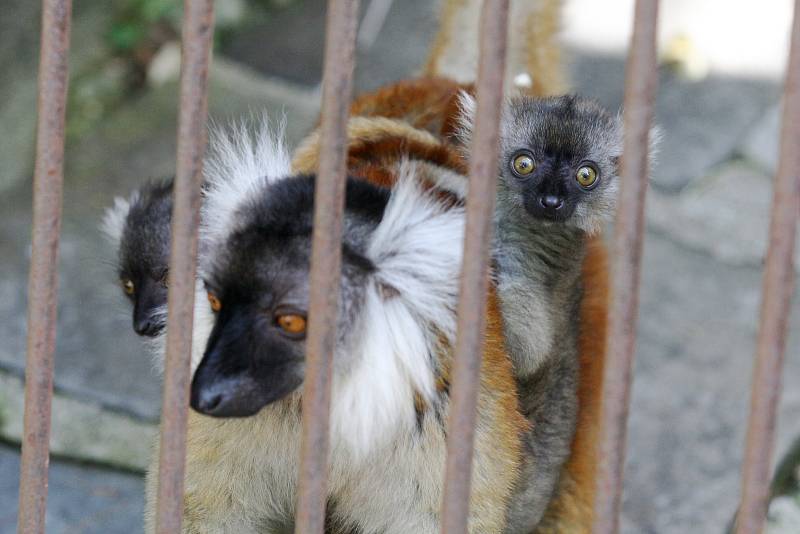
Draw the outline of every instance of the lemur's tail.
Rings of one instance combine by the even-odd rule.
[[[511,0],[508,30],[508,55],[506,73],[506,91],[516,87],[537,96],[563,93],[567,86],[561,63],[561,49],[558,37],[562,0]],[[475,82],[477,73],[480,14],[483,0],[443,0],[440,27],[432,45],[422,73],[427,76],[447,77],[463,83]]]

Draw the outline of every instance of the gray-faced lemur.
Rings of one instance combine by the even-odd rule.
[[[205,251],[202,268],[208,299],[196,306],[195,337],[208,342],[190,388],[193,411],[189,416],[183,532],[224,532],[253,533],[291,527],[294,515],[301,429],[301,385],[303,381],[314,177],[290,175],[288,152],[263,129],[252,143],[241,139],[222,146],[219,137],[213,144],[202,220]],[[341,291],[332,375],[329,518],[342,531],[361,533],[438,533],[443,481],[450,373],[465,209],[458,204],[444,202],[419,185],[414,164],[401,166],[391,189],[348,179],[343,233]],[[510,359],[504,349],[500,320],[489,320],[484,350],[478,406],[470,533],[503,533],[508,506],[521,465],[522,441],[527,425],[519,410]],[[157,465],[148,470],[148,532],[152,530]],[[246,164],[255,153],[260,165]]]
[[[154,337],[160,334],[166,326],[167,282],[169,262],[173,180],[151,182],[134,191],[127,199],[116,198],[114,206],[106,210],[102,226],[117,251],[118,273],[121,289],[133,305],[133,330],[141,336]]]
[[[599,232],[615,211],[619,178],[618,165],[622,147],[622,123],[593,100],[574,95],[539,99],[528,97],[513,98],[506,104],[502,115],[495,220],[494,255],[496,284],[504,322],[507,348],[514,362],[522,410],[533,425],[528,441],[530,454],[521,481],[530,481],[511,507],[510,523],[535,527],[555,489],[563,463],[568,456],[577,418],[579,307],[582,291],[581,277],[587,237]],[[461,93],[462,137],[468,148],[475,104],[471,95]]]

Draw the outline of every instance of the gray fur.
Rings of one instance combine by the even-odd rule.
[[[505,329],[507,348],[513,360],[519,387],[520,407],[533,426],[527,437],[527,460],[509,511],[507,533],[530,533],[537,525],[553,495],[575,431],[577,408],[579,306],[582,293],[581,272],[587,234],[597,234],[614,213],[618,186],[617,166],[622,146],[622,122],[592,100],[570,96],[542,99],[518,98],[508,102],[503,111],[494,241],[495,274]],[[534,217],[529,208],[530,196],[540,186],[549,179],[563,195],[571,210],[564,220],[550,220]],[[521,177],[512,173],[512,160],[523,150],[547,173]],[[573,182],[576,170],[588,160],[599,170],[600,180],[591,190],[585,190]],[[465,141],[469,143],[474,103],[468,95],[461,97],[464,114],[462,124]]]
[[[526,436],[527,458],[519,484],[510,508],[508,532],[530,532],[541,518],[556,488],[561,467],[568,456],[577,414],[576,386],[578,378],[577,323],[580,294],[580,270],[583,257],[583,245],[577,230],[553,227],[549,229],[549,240],[547,233],[528,228],[529,232],[524,232],[526,225],[515,227],[508,225],[501,231],[498,225],[496,258],[499,296],[505,326],[507,349],[515,362],[521,411],[534,424],[531,432]]]

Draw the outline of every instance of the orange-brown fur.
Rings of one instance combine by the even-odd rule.
[[[454,119],[458,111],[455,105],[456,97],[461,90],[472,90],[472,86],[458,83],[447,78],[426,77],[400,81],[359,96],[355,99],[350,109],[351,116],[380,117],[399,119],[416,128],[425,130],[437,136],[447,129],[448,122]]]
[[[518,21],[524,27],[529,29],[520,52],[525,55],[524,62],[527,72],[531,77],[530,95],[547,96],[559,94],[565,92],[567,86],[562,68],[561,55],[561,49],[557,37],[560,27],[560,1],[551,1],[542,2],[538,12],[529,14]]]
[[[531,77],[530,88],[539,96],[559,94],[563,92],[566,86],[561,59],[561,52],[559,39],[561,0],[511,0],[506,34],[508,41],[506,76],[506,87],[511,87],[516,76],[525,73]],[[425,76],[445,76],[463,82],[472,82],[477,78],[478,46],[482,0],[443,0],[442,5],[439,29],[431,45],[428,57],[422,70]]]

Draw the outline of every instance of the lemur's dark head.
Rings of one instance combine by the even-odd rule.
[[[201,413],[221,417],[237,417],[253,415],[266,405],[290,394],[298,388],[304,377],[305,342],[309,297],[309,268],[313,211],[314,177],[284,178],[270,185],[238,209],[236,227],[216,252],[205,276],[209,302],[215,314],[214,324],[203,359],[195,373],[191,389],[191,406]],[[364,254],[368,236],[379,223],[388,199],[388,191],[354,180],[347,180],[340,301],[338,317],[339,337],[347,332],[360,309],[366,281],[374,265]]]
[[[524,96],[510,100],[505,107],[501,125],[499,202],[507,207],[523,208],[530,217],[540,221],[562,223],[592,233],[599,230],[603,222],[611,217],[615,209],[618,184],[618,164],[622,148],[622,126],[620,118],[610,114],[594,100],[572,95],[539,99]],[[474,103],[470,97],[463,97],[462,102],[465,112],[465,126],[469,131]]]
[[[170,227],[172,207],[172,180],[147,184],[132,194],[127,201],[120,200],[107,212],[105,222],[106,231],[118,244],[118,274],[121,288],[133,305],[133,328],[137,334],[150,337],[158,335],[166,326],[167,280],[170,246]]]

